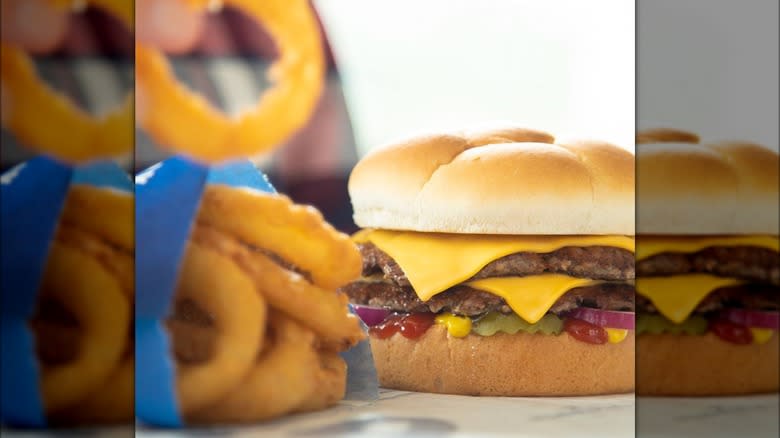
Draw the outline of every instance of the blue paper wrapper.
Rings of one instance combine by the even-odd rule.
[[[34,311],[49,249],[54,236],[66,196],[71,185],[80,184],[111,188],[131,192],[132,183],[128,175],[113,162],[98,162],[72,167],[46,157],[38,157],[10,169],[0,177],[0,205],[3,220],[0,224],[0,257],[2,313],[2,329],[0,333],[0,370],[3,384],[0,388],[0,421],[13,426],[42,427],[47,425],[39,384],[39,368],[33,336],[28,325]]]
[[[175,157],[156,164],[136,175],[136,237],[137,241],[136,262],[136,414],[139,420],[150,425],[165,427],[184,427],[185,423],[178,408],[175,389],[175,369],[169,337],[162,323],[170,314],[181,262],[204,188],[207,184],[223,184],[235,187],[245,187],[271,193],[276,192],[265,176],[247,160],[210,167],[205,166],[181,157]],[[378,398],[378,385],[368,342],[364,341],[350,351],[343,353],[349,367],[347,398],[370,400]]]

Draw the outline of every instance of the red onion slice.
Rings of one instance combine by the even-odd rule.
[[[566,315],[570,317],[583,320],[595,325],[603,327],[634,330],[635,326],[635,312],[609,311],[597,309],[580,307],[573,310]]]
[[[387,309],[370,307],[353,305],[352,306],[355,312],[363,321],[367,326],[371,327],[377,325],[383,321],[392,312]]]
[[[746,327],[763,328],[778,330],[780,327],[780,312],[774,311],[762,311],[742,309],[727,309],[722,312],[722,316],[726,319],[732,322]]]

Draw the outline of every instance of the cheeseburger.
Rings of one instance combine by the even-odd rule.
[[[745,143],[702,144],[695,134],[664,129],[640,133],[637,139],[637,294],[637,393],[647,395],[731,395],[778,391],[778,301],[780,289],[780,254],[778,248],[778,154],[761,146]]]
[[[358,163],[350,176],[349,189],[356,224],[364,228],[354,236],[363,257],[362,277],[342,288],[367,324],[380,384],[387,388],[453,394],[507,396],[602,394],[628,392],[634,389],[634,155],[618,147],[598,141],[559,143],[546,132],[508,127],[415,137],[374,151]]]

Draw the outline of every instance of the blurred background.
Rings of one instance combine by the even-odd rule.
[[[778,79],[779,75],[778,2],[774,0],[750,0],[743,2],[724,0],[641,0],[637,5],[637,128],[644,129],[659,127],[674,127],[699,133],[703,141],[718,141],[734,139],[756,142],[778,151]]]
[[[634,4],[619,0],[600,0],[600,7],[562,0],[549,1],[499,0],[489,2],[429,0],[425,2],[328,0],[312,2],[323,24],[328,64],[327,84],[317,108],[306,127],[270,156],[253,158],[279,190],[298,202],[316,205],[333,225],[346,232],[355,231],[346,186],[350,170],[362,155],[393,140],[422,131],[460,128],[489,121],[506,120],[533,128],[548,130],[560,137],[590,137],[610,141],[633,151],[634,117]],[[159,45],[168,55],[179,80],[205,96],[215,106],[232,115],[255,103],[269,83],[264,74],[276,55],[275,45],[262,28],[238,10],[226,6],[217,12],[193,13],[182,8],[180,0],[137,0],[137,34],[146,33],[155,25],[170,43]],[[35,62],[46,81],[94,113],[120,101],[124,92],[132,87],[132,51],[111,16],[90,8],[71,17],[55,46],[39,52]],[[122,163],[136,173],[169,155],[138,128],[134,159]],[[30,155],[16,144],[11,134],[3,130],[3,169]]]

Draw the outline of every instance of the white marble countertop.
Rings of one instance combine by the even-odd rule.
[[[571,398],[506,398],[458,396],[382,390],[379,400],[368,402],[343,402],[334,408],[314,413],[290,416],[267,424],[247,427],[227,427],[178,431],[138,428],[136,436],[163,438],[172,438],[185,434],[243,437],[328,437],[332,436],[347,437],[367,436],[376,437],[420,436],[429,437],[581,437],[618,438],[634,436],[634,396],[630,394],[611,396]]]
[[[503,398],[455,396],[382,390],[378,400],[367,402],[344,401],[335,407],[324,411],[290,416],[260,425],[230,427],[196,428],[178,430],[149,428],[141,425],[136,426],[135,436],[153,438],[175,438],[187,436],[242,437],[400,437],[531,437],[535,438],[578,437],[618,438],[638,436],[650,438],[663,437],[778,437],[778,395],[720,398],[640,398],[636,400],[632,394],[611,396],[568,398]],[[88,436],[133,437],[133,429],[129,428],[63,431],[55,434],[31,431],[2,430],[3,437]]]
[[[760,438],[777,438],[780,434],[780,419],[778,415],[780,404],[780,397],[776,394],[738,397],[668,398],[664,397],[652,398],[637,398],[637,436],[644,438],[678,437],[727,438],[741,437]]]

